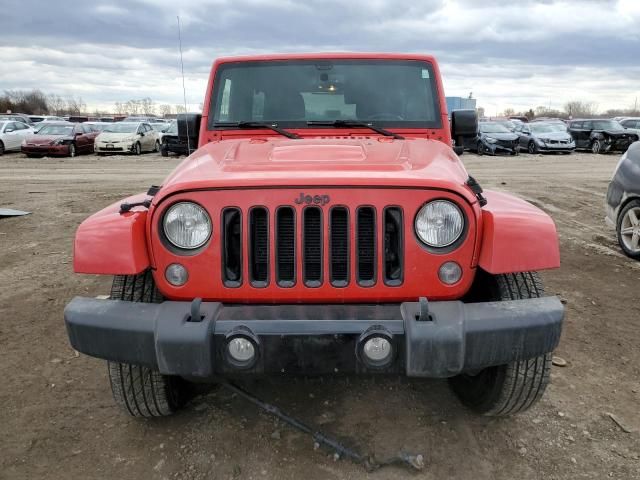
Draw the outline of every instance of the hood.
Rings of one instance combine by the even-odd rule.
[[[516,140],[519,138],[516,134],[511,132],[497,133],[486,133],[482,132],[482,137],[491,137],[499,140],[512,141]]]
[[[620,138],[626,138],[637,135],[633,132],[625,129],[619,130],[612,130],[606,129],[608,130],[603,130],[602,133],[604,133],[610,136]]]
[[[459,191],[472,202],[476,199],[465,185],[468,175],[464,167],[451,148],[439,141],[423,139],[398,140],[387,137],[372,137],[367,139],[323,138],[319,139],[257,139],[225,140],[208,143],[184,160],[164,182],[159,197],[163,197],[175,192],[194,189],[281,186],[285,187],[310,186],[375,186],[398,187],[430,187]]]
[[[67,139],[71,137],[64,135],[36,135],[38,134],[26,137],[26,142],[29,144],[42,146],[43,145],[48,145],[56,140],[63,139]]]
[[[127,138],[136,136],[136,133],[126,133],[106,132],[102,132],[97,136],[96,141],[121,141]]]

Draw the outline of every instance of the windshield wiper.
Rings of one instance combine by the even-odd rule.
[[[242,129],[261,128],[269,129],[279,134],[291,139],[301,139],[300,136],[292,132],[279,128],[277,124],[265,122],[247,121],[241,121],[239,122],[217,122],[212,125],[215,127],[234,127]]]
[[[392,137],[396,139],[404,139],[404,137],[398,134],[363,121],[353,120],[336,120],[332,121],[308,121],[307,126],[330,126],[348,128],[358,128],[360,127],[369,129],[384,136]]]

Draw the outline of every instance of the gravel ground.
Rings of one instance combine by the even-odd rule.
[[[153,421],[134,420],[123,415],[112,402],[104,362],[77,354],[69,347],[62,319],[64,305],[72,296],[108,294],[111,279],[72,274],[71,243],[76,226],[87,216],[110,203],[160,182],[180,160],[151,154],[138,157],[107,157],[83,156],[73,159],[28,159],[16,153],[0,157],[0,206],[33,211],[30,216],[0,220],[0,365],[4,385],[0,390],[0,478],[15,479],[117,478],[126,479],[258,479],[445,478],[468,479],[640,479],[640,343],[637,292],[640,264],[621,255],[613,232],[604,225],[603,204],[607,185],[619,155],[522,155],[517,158],[462,156],[468,169],[484,187],[510,191],[538,205],[554,217],[561,237],[562,269],[542,273],[549,293],[560,295],[567,303],[568,314],[558,354],[569,362],[565,368],[553,367],[551,385],[542,401],[533,410],[510,419],[484,419],[468,413],[450,393],[444,381],[360,378],[276,380],[245,384],[252,392],[357,447],[384,457],[402,449],[425,454],[427,465],[423,472],[414,475],[394,466],[371,474],[346,461],[334,461],[327,451],[314,450],[312,441],[223,390],[206,388],[179,416]]]

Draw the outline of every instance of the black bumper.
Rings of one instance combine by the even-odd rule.
[[[449,377],[460,373],[538,356],[552,351],[559,342],[565,309],[555,296],[513,301],[467,304],[457,301],[428,303],[428,318],[418,302],[378,305],[229,305],[211,302],[202,303],[200,321],[191,321],[191,304],[187,302],[168,302],[153,304],[76,297],[65,308],[64,317],[71,345],[82,353],[107,360],[144,365],[166,374],[194,378],[212,378],[219,375],[280,373],[286,374],[370,373],[375,372],[402,374],[413,377]],[[393,361],[381,368],[368,366],[358,353],[363,336],[373,331],[382,333],[390,339],[394,350]],[[226,342],[236,334],[251,338],[258,348],[254,364],[240,368],[227,358]]]

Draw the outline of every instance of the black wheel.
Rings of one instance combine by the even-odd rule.
[[[116,403],[128,414],[135,417],[154,417],[171,415],[184,405],[188,399],[186,382],[178,377],[167,376],[143,366],[114,362],[108,362],[108,372],[113,396]],[[111,299],[130,301],[134,302],[157,303],[162,302],[163,298],[157,289],[150,271],[137,275],[115,276],[111,291]]]
[[[534,141],[530,141],[527,147],[528,153],[533,154],[537,153],[538,150],[536,145]]]
[[[0,141],[0,156],[4,155],[5,149],[5,147],[2,141]]]
[[[77,153],[76,146],[74,143],[70,143],[72,144],[69,144],[68,152],[68,156],[72,158],[74,158],[75,157]]]
[[[506,416],[527,410],[541,398],[550,380],[551,353],[542,356],[505,365],[490,367],[472,374],[462,374],[449,379],[449,384],[462,403],[473,410],[487,416]],[[478,279],[482,284],[483,290],[482,295],[485,300],[511,300],[540,297],[544,295],[544,288],[536,272],[525,272],[523,273],[495,275],[483,274]]]
[[[141,144],[139,142],[135,144],[134,149],[134,154],[136,155],[140,155],[142,152]]]
[[[482,143],[482,142],[479,141],[477,144],[477,154],[481,156],[484,154],[484,147]]]
[[[602,147],[600,142],[598,139],[594,139],[591,145],[591,149],[592,153],[597,154],[601,153]]]
[[[640,200],[632,200],[621,210],[618,216],[616,228],[618,241],[624,253],[632,259],[640,260]]]
[[[164,157],[168,157],[169,155],[169,151],[168,153],[167,146],[164,144],[163,144],[160,149],[161,156]]]
[[[161,144],[159,140],[156,140],[154,148],[154,152],[159,153],[161,149]]]

